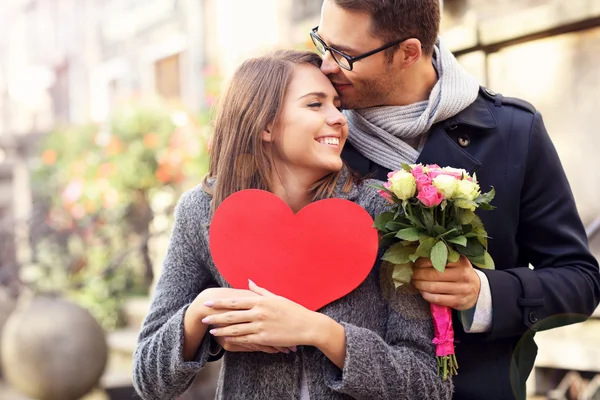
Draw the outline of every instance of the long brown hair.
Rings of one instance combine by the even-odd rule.
[[[312,65],[320,69],[322,59],[315,53],[286,50],[275,52],[267,56],[247,60],[236,70],[228,87],[220,101],[214,125],[213,142],[210,156],[209,171],[203,182],[203,189],[213,196],[212,207],[214,211],[226,197],[238,191],[246,189],[259,189],[272,191],[272,167],[271,156],[266,150],[261,138],[261,133],[280,116],[282,104],[295,67],[299,65]],[[331,197],[339,180],[345,177],[342,190],[346,192],[350,190],[354,178],[351,173],[342,174],[345,167],[341,171],[329,174],[316,183],[312,189],[313,200]],[[208,183],[210,179],[215,179],[214,185]]]

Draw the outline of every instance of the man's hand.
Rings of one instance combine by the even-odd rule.
[[[426,301],[436,304],[453,308],[457,310],[467,310],[472,308],[476,305],[479,295],[481,282],[471,263],[465,256],[461,255],[460,259],[455,263],[447,263],[444,273],[437,272],[433,267],[430,259],[420,258],[416,261],[412,279],[414,286],[419,290]]]

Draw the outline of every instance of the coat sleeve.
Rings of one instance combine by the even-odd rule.
[[[487,336],[491,339],[523,335],[528,329],[542,330],[585,320],[593,313],[600,300],[600,275],[597,261],[589,251],[585,229],[578,214],[574,198],[557,153],[545,128],[541,115],[536,111],[531,128],[525,174],[521,195],[519,226],[516,238],[520,248],[520,258],[532,265],[534,269],[524,268],[485,271],[491,287],[493,312],[492,329]]]
[[[197,372],[201,370],[209,358],[212,337],[207,333],[200,346],[194,360],[190,362],[183,361],[183,320],[187,308],[201,291],[212,286],[216,286],[210,273],[205,268],[200,253],[207,252],[205,241],[201,237],[201,218],[202,210],[199,206],[199,202],[198,188],[183,195],[176,208],[174,224],[160,277],[156,286],[149,312],[143,323],[133,361],[133,383],[140,397],[145,400],[165,400],[177,398],[190,386]]]
[[[371,330],[343,322],[346,334],[346,355],[343,371],[326,358],[324,362],[324,373],[326,384],[333,390],[360,400],[385,399],[423,399],[440,400],[452,398],[453,386],[450,379],[445,381],[437,375],[437,364],[434,347],[432,341],[434,334],[429,306],[419,294],[413,294],[410,301],[396,302],[395,312],[389,304],[388,319],[386,323],[386,337],[382,337]],[[405,312],[401,312],[403,308],[409,308]]]

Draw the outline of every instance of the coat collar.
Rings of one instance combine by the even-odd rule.
[[[491,129],[496,128],[497,122],[495,117],[489,107],[489,101],[485,99],[484,95],[480,93],[473,103],[454,117],[444,122],[445,126],[460,125],[465,125],[482,129]]]

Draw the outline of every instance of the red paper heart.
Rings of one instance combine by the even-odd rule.
[[[260,190],[242,190],[228,197],[217,209],[212,221],[209,234],[210,248],[216,267],[228,283],[235,288],[248,288],[248,278],[258,285],[278,295],[285,297],[314,311],[349,293],[361,284],[372,269],[378,251],[378,236],[371,217],[362,207],[347,200],[339,199],[328,199],[311,203],[295,215],[286,203],[272,193]]]

